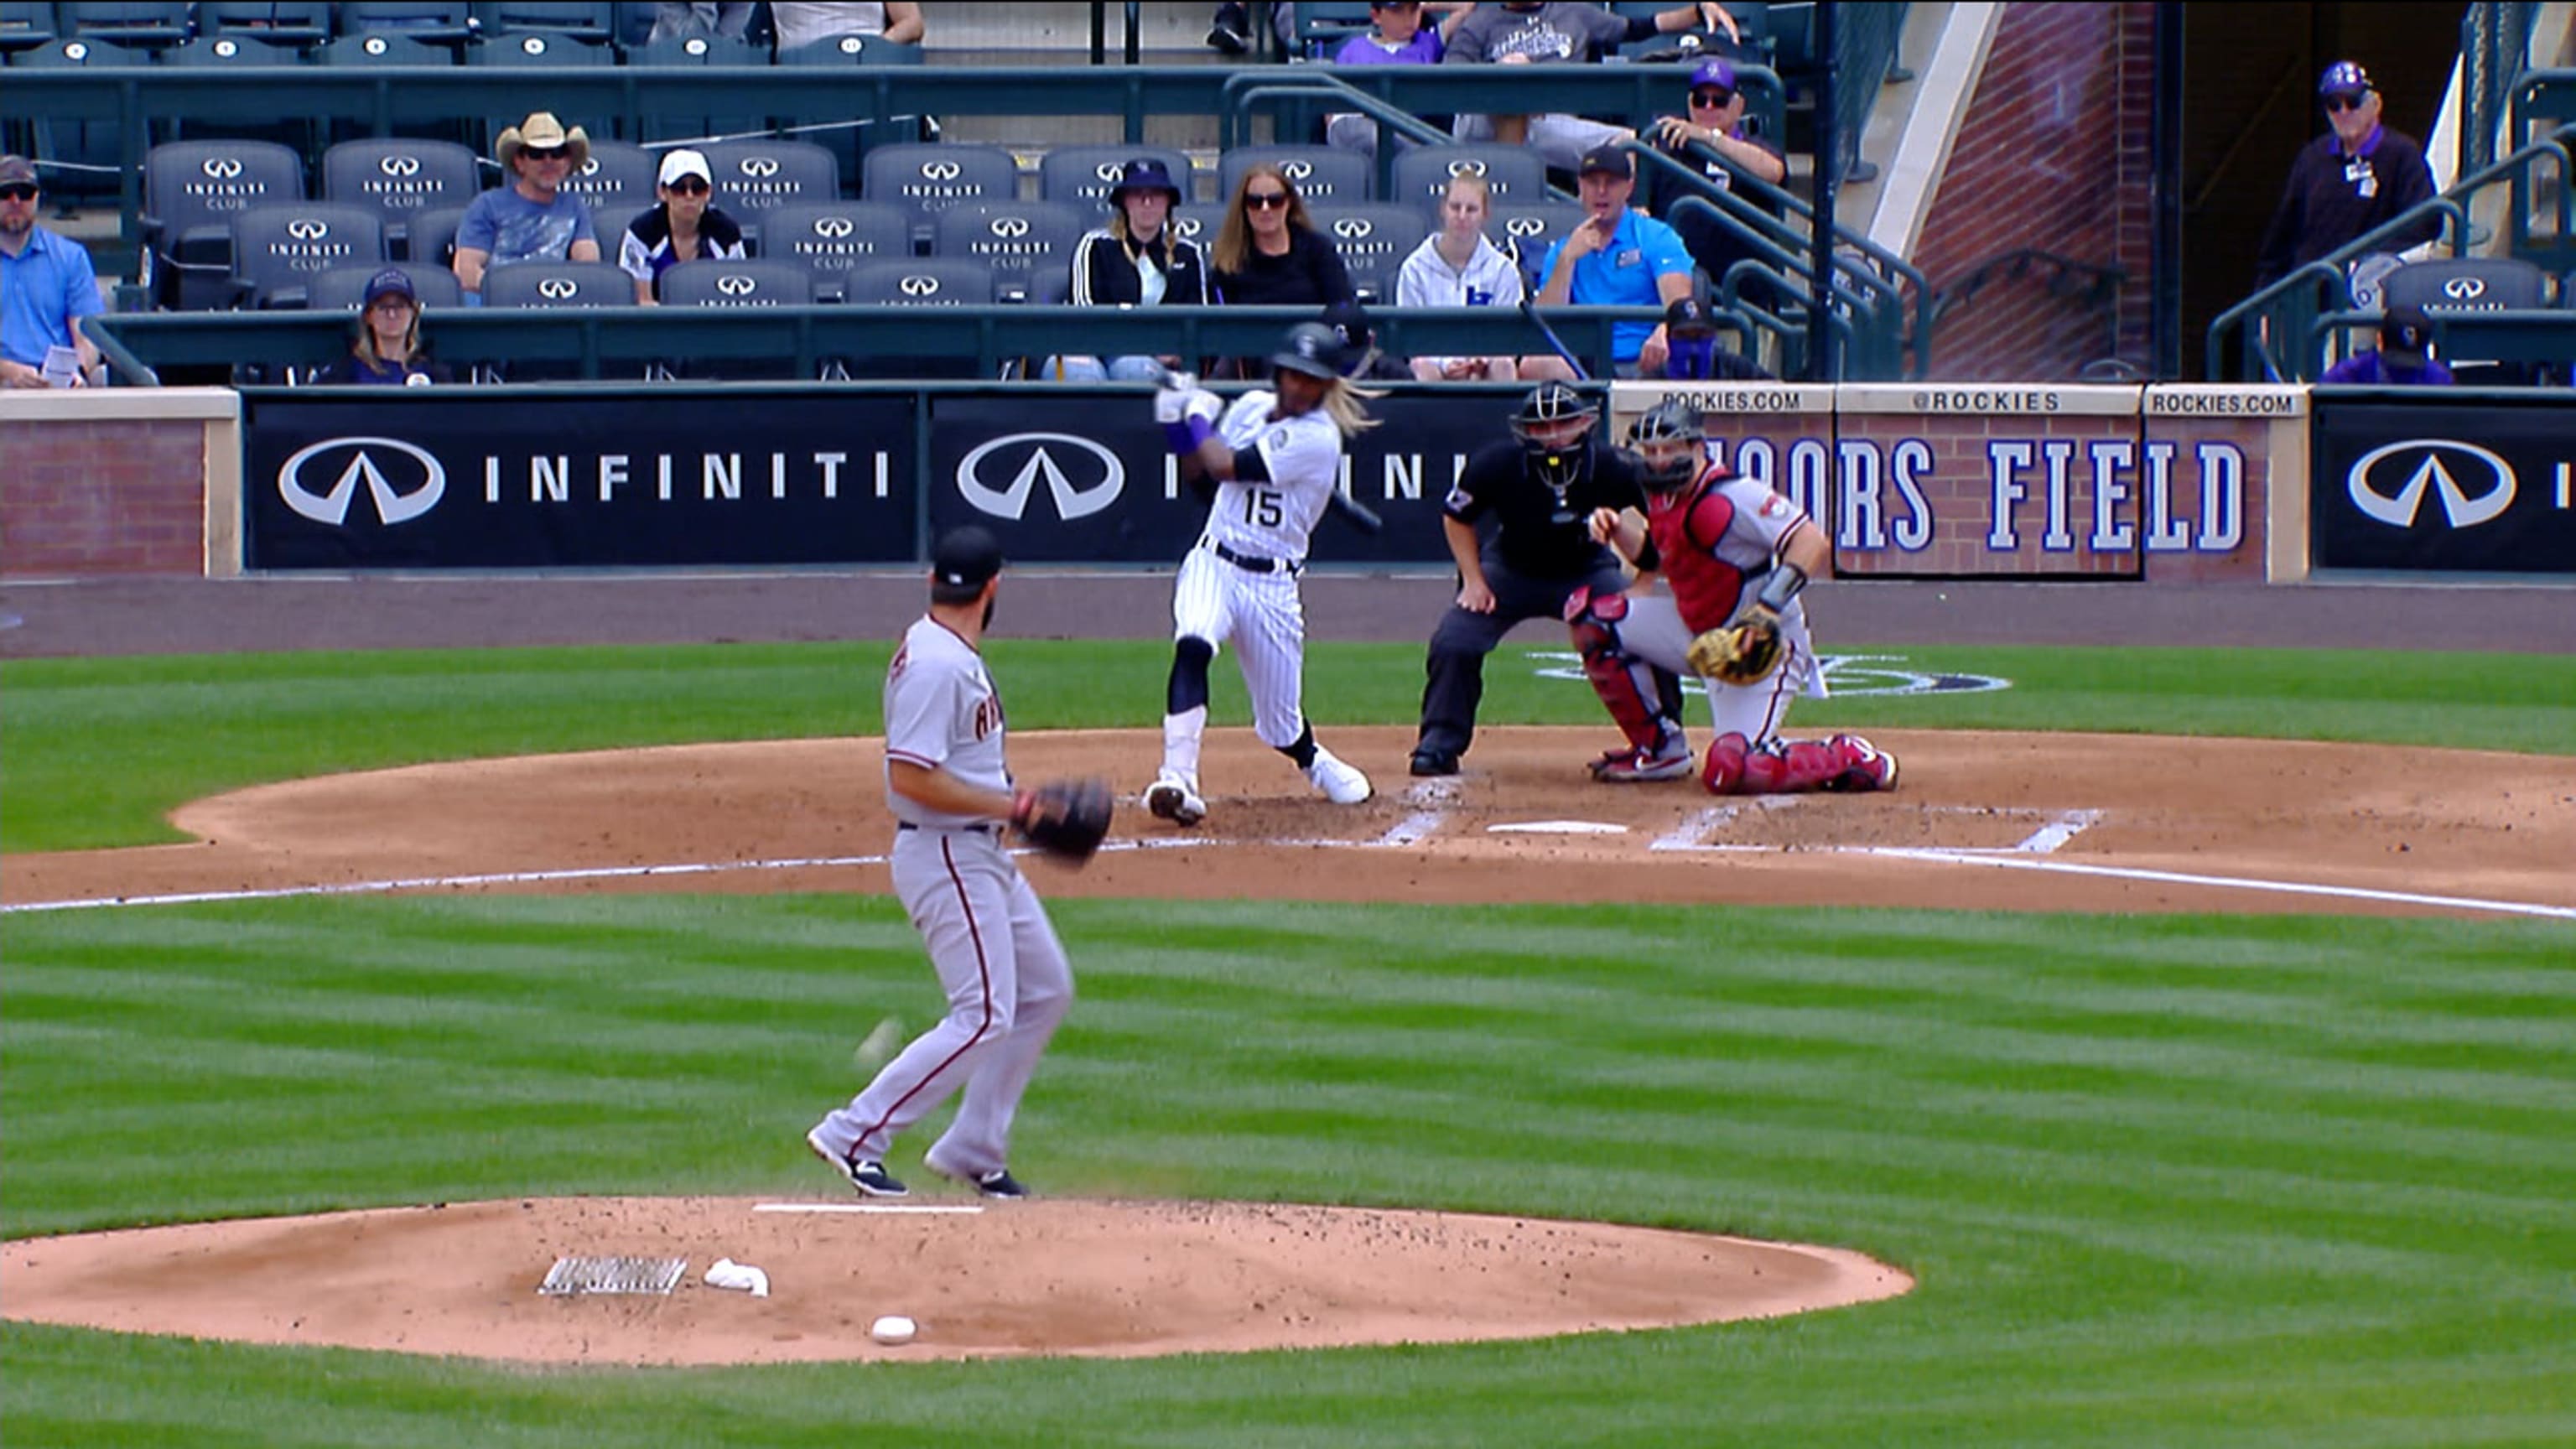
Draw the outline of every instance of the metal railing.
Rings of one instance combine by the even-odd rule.
[[[2460,27],[2461,109],[2456,175],[2467,175],[2493,164],[2497,157],[2497,137],[2517,81],[2528,68],[2528,50],[2541,6],[2528,0],[2480,0],[2465,7]]]

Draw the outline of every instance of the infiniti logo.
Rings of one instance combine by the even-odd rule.
[[[1300,159],[1293,159],[1281,162],[1278,168],[1284,177],[1294,182],[1303,182],[1311,176],[1313,169],[1311,162]]]
[[[601,167],[601,160],[598,155],[594,154],[586,159],[578,174],[585,178],[595,176]]]
[[[559,277],[548,277],[539,279],[534,288],[540,296],[553,300],[562,300],[574,297],[579,291],[578,283],[574,279]]]
[[[321,240],[329,235],[328,223],[317,219],[299,218],[287,221],[284,228],[288,235],[297,240],[308,241]]]
[[[990,441],[969,452],[958,464],[956,479],[961,496],[981,513],[1017,522],[1023,517],[1037,480],[1043,475],[1059,518],[1070,522],[1113,507],[1123,492],[1125,470],[1117,455],[1093,440],[1059,433],[1014,434]],[[1008,458],[1024,447],[1030,450],[1006,486],[997,489],[983,480],[988,459],[996,473],[1008,467]],[[1056,458],[1056,452],[1066,452],[1084,482],[1078,485]]]
[[[716,278],[713,283],[719,292],[736,297],[746,296],[756,291],[758,283],[754,277],[740,274],[728,274]]]
[[[961,165],[953,161],[932,161],[923,163],[920,168],[920,175],[926,179],[936,181],[947,181],[956,179],[961,174]]]
[[[243,169],[243,164],[237,157],[211,157],[204,162],[201,169],[207,177],[222,180],[238,179]]]
[[[2468,303],[2481,296],[2486,289],[2483,279],[2472,276],[2453,277],[2443,283],[2442,290],[2444,296],[2453,302]]]
[[[849,237],[854,232],[854,223],[847,216],[828,216],[816,219],[812,230],[818,236],[836,239]]]
[[[365,485],[380,523],[390,526],[420,518],[434,508],[444,494],[444,468],[428,453],[412,444],[383,437],[342,437],[310,445],[289,457],[279,471],[277,484],[282,501],[296,514],[333,527],[343,526],[361,480]],[[304,471],[315,458],[344,449],[353,450],[326,493],[317,494],[304,484]],[[377,458],[382,453],[393,470],[390,477]],[[329,472],[325,464],[315,469],[317,475]]]
[[[418,173],[421,165],[419,158],[411,155],[390,155],[380,158],[379,171],[389,176],[407,177]]]
[[[1475,175],[1482,176],[1486,174],[1486,165],[1482,160],[1470,158],[1452,160],[1447,165],[1446,174],[1452,177],[1463,175]]]
[[[1346,218],[1335,219],[1332,227],[1334,235],[1342,240],[1353,241],[1366,239],[1374,233],[1373,223],[1367,218]]]
[[[1018,216],[1002,216],[993,218],[989,225],[990,233],[998,237],[1014,238],[1026,235],[1031,227],[1027,218]]]
[[[1505,222],[1506,234],[1516,237],[1532,237],[1540,235],[1545,231],[1545,222],[1541,217],[1513,217]]]
[[[904,295],[910,297],[927,297],[939,291],[940,282],[937,276],[914,274],[902,277],[898,283],[898,289]]]
[[[2352,501],[2365,515],[2395,527],[2408,528],[2415,524],[2427,491],[2438,491],[2449,527],[2456,529],[2470,528],[2498,517],[2514,502],[2517,479],[2508,461],[2488,449],[2450,439],[2419,439],[2387,444],[2362,456],[2348,472],[2347,488]],[[2473,498],[2468,492],[2469,484],[2481,489]]]
[[[780,168],[780,163],[776,158],[765,156],[743,157],[739,163],[739,169],[742,175],[759,178],[766,178],[776,175]]]
[[[1095,167],[1095,177],[1101,181],[1114,184],[1121,179],[1123,172],[1123,163],[1114,161],[1102,163]]]

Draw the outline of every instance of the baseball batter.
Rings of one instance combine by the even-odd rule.
[[[1785,741],[1779,735],[1792,697],[1827,695],[1800,598],[1809,579],[1831,573],[1831,546],[1801,508],[1756,480],[1736,478],[1706,457],[1701,416],[1685,404],[1667,401],[1642,416],[1631,435],[1648,501],[1646,511],[1599,509],[1590,518],[1591,531],[1641,570],[1636,585],[1621,594],[1584,589],[1567,606],[1587,675],[1630,743],[1592,765],[1596,779],[1622,783],[1687,775],[1690,758],[1672,682],[1687,670],[1692,637],[1764,611],[1776,621],[1782,644],[1781,664],[1765,678],[1746,686],[1703,677],[1716,732],[1700,773],[1711,793],[1784,793],[1818,789],[1864,791],[1894,788],[1898,762],[1857,735],[1838,734],[1825,741]]]
[[[1210,666],[1220,645],[1233,643],[1252,706],[1256,736],[1288,757],[1319,792],[1336,804],[1358,804],[1373,793],[1367,775],[1318,745],[1302,710],[1304,631],[1300,583],[1312,532],[1337,487],[1344,438],[1374,425],[1361,406],[1368,393],[1351,385],[1341,372],[1341,338],[1320,323],[1292,327],[1271,359],[1275,391],[1247,392],[1232,405],[1176,376],[1157,394],[1156,411],[1185,479],[1213,495],[1203,533],[1179,567],[1174,596],[1174,658],[1168,681],[1162,765],[1144,800],[1151,814],[1184,826],[1197,824],[1208,812],[1200,786],[1200,755],[1207,714]]]
[[[894,1138],[963,1088],[954,1123],[924,1154],[925,1167],[1000,1199],[1027,1195],[1007,1168],[1012,1120],[1041,1055],[1072,1002],[1070,968],[1047,913],[1005,847],[1003,825],[1024,813],[1006,765],[1004,711],[979,651],[998,587],[1002,556],[990,532],[968,525],[941,536],[934,551],[931,609],[909,628],[890,665],[883,693],[887,800],[898,823],[891,852],[892,886],[926,945],[950,1008],[945,1017],[891,1060],[850,1104],[829,1114],[807,1134],[807,1143],[866,1197],[902,1197],[909,1191],[883,1164]]]

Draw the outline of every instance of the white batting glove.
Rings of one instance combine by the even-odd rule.
[[[1204,388],[1193,388],[1187,396],[1183,416],[1203,417],[1213,424],[1222,416],[1225,408],[1224,400]]]
[[[1192,394],[1191,389],[1174,387],[1168,384],[1157,390],[1154,399],[1154,417],[1157,424],[1171,424],[1180,422],[1186,414]]]

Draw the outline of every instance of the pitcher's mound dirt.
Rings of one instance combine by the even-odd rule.
[[[989,1204],[922,1196],[881,1207],[838,1199],[537,1199],[216,1223],[10,1242],[4,1249],[6,1314],[13,1319],[298,1346],[329,1345],[558,1364],[675,1365],[862,1359],[904,1361],[1046,1354],[1103,1357],[1527,1337],[1715,1322],[1877,1301],[1912,1288],[1906,1274],[1851,1252],[1601,1224],[1422,1212],[1230,1203],[1045,1200]],[[686,1257],[687,1273],[670,1296],[541,1296],[537,1289],[558,1256]],[[720,1257],[762,1268],[772,1284],[768,1298],[707,1286],[702,1276]],[[920,1337],[904,1348],[871,1342],[869,1324],[886,1313],[915,1318]]]

